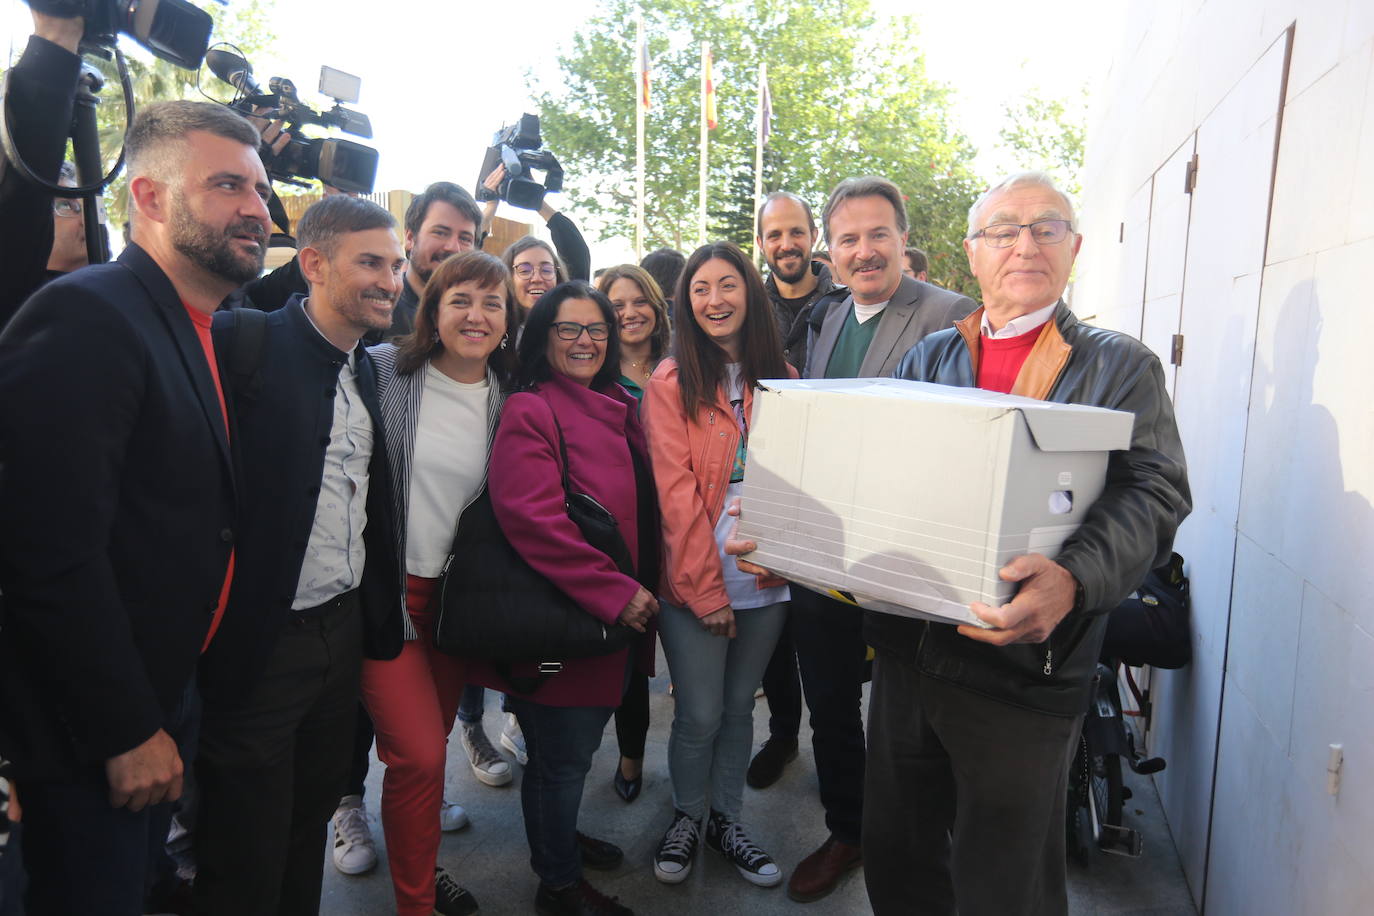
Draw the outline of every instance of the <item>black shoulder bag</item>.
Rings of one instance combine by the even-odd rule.
[[[630,645],[639,633],[621,624],[606,624],[585,610],[524,560],[501,530],[494,513],[486,488],[461,514],[437,592],[436,647],[449,654],[497,662],[498,671],[522,693],[533,692],[541,682],[561,670],[563,660],[611,654]],[[569,481],[567,449],[556,418],[562,464],[561,475],[567,513],[590,545],[608,556],[625,575],[635,576],[630,554],[613,515],[588,494],[574,492]],[[511,678],[507,666],[514,662],[538,662],[540,675],[536,678]]]

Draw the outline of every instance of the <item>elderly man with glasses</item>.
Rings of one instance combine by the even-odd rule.
[[[933,623],[869,612],[864,635],[876,651],[869,721],[863,840],[868,890],[875,914],[1066,914],[1065,804],[1068,773],[1108,612],[1170,555],[1174,532],[1191,507],[1184,456],[1160,362],[1138,339],[1082,324],[1061,299],[1082,238],[1075,230],[1072,204],[1044,173],[1020,173],[988,190],[971,208],[965,247],[984,305],[952,328],[926,337],[906,354],[897,377],[1130,411],[1136,416],[1130,449],[1110,453],[1106,489],[1054,560],[1035,553],[1016,558],[1001,570],[1002,579],[1021,583],[1014,600],[1000,607],[971,606],[990,629]]]

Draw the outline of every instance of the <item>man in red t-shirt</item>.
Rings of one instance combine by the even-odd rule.
[[[142,914],[150,850],[160,847],[184,776],[180,730],[189,722],[195,664],[220,617],[235,539],[236,503],[225,411],[212,352],[199,330],[227,294],[260,272],[268,238],[267,177],[258,155],[259,135],[250,123],[222,105],[168,101],[141,110],[126,140],[133,241],[116,262],[80,269],[41,288],[19,311],[0,337],[0,580],[8,607],[0,649],[0,756],[12,760],[24,804],[24,858],[30,878],[28,913]]]

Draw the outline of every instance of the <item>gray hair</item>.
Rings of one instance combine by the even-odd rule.
[[[225,106],[213,103],[178,100],[150,104],[138,113],[129,131],[126,143],[128,174],[131,178],[145,175],[163,180],[168,180],[186,152],[186,135],[192,131],[201,131],[242,143],[257,150],[261,142],[259,132],[247,119]]]
[[[904,200],[900,188],[890,180],[877,176],[864,176],[844,179],[833,189],[823,211],[822,218],[827,246],[831,245],[830,222],[833,213],[839,205],[851,199],[875,196],[883,197],[893,206],[898,233],[905,234],[908,230],[908,219]]]
[[[1065,218],[1069,219],[1071,232],[1077,230],[1073,202],[1067,193],[1057,186],[1052,177],[1046,171],[1023,171],[1011,174],[979,196],[969,210],[967,237],[972,237],[977,230],[977,221],[981,210],[994,195],[1021,187],[1039,187],[1057,194],[1063,202],[1065,210]]]
[[[379,229],[394,229],[397,222],[389,211],[364,198],[355,198],[340,194],[325,197],[308,208],[297,224],[297,243],[300,248],[310,247],[319,251],[328,259],[334,258],[340,236],[351,233]]]

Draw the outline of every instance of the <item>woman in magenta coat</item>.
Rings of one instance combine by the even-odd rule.
[[[624,858],[619,848],[577,832],[577,817],[585,778],[609,717],[619,704],[633,668],[652,673],[656,600],[639,580],[655,584],[659,547],[655,490],[635,399],[616,383],[620,367],[614,310],[605,296],[582,281],[571,281],[546,293],[528,314],[519,346],[519,389],[506,400],[491,454],[488,485],[495,516],[513,547],[535,569],[605,624],[624,624],[644,634],[630,650],[564,662],[562,670],[524,694],[488,663],[475,662],[469,676],[474,681],[503,691],[525,735],[529,757],[522,784],[522,804],[533,869],[540,878],[535,907],[542,914],[583,913],[630,914],[630,910],[605,897],[582,878],[582,866],[616,868]],[[587,543],[566,513],[558,430],[565,440],[571,489],[590,495],[615,517],[639,577],[622,574],[611,559]],[[509,672],[516,681],[537,674],[535,666],[514,664]]]

